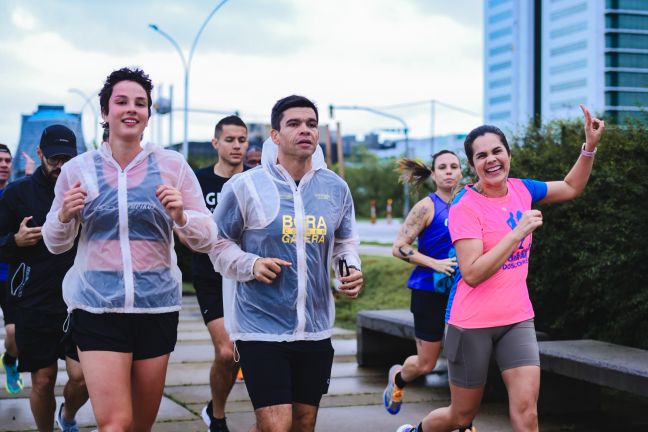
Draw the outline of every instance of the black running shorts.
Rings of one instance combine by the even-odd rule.
[[[445,315],[449,295],[418,289],[411,289],[411,305],[410,309],[413,314],[414,320],[415,338],[429,342],[439,342],[443,339],[445,324]]]
[[[178,312],[160,313],[105,313],[97,314],[78,309],[75,309],[72,313],[70,325],[72,338],[80,351],[105,351],[129,353],[133,353],[133,360],[141,360],[165,355],[173,351],[177,340]]]
[[[69,357],[78,361],[78,355],[75,347],[69,338],[65,338],[64,324],[68,316],[66,312],[58,313],[47,313],[17,306],[15,313],[15,326],[16,342],[18,350],[18,371],[23,372],[34,372],[40,369],[56,364],[57,360]]]
[[[225,317],[224,316],[224,312],[222,290],[222,284],[194,281],[194,287],[196,292],[196,296],[205,325],[206,324],[213,320]]]
[[[240,362],[243,372],[247,389],[255,410],[263,407],[276,405],[298,403],[315,406],[319,406],[322,395],[327,393],[329,385],[334,352],[330,339],[315,341],[273,342],[251,341],[236,341],[236,347],[240,355]]]
[[[0,281],[0,309],[2,310],[4,322],[4,326],[15,323],[15,310],[17,306],[15,304],[9,293],[9,285],[8,281]]]

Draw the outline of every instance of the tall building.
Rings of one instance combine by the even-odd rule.
[[[54,105],[38,105],[37,110],[32,114],[23,114],[22,117],[20,138],[13,164],[13,173],[14,177],[20,177],[24,175],[25,166],[26,160],[21,156],[23,151],[36,161],[37,167],[40,163],[36,153],[36,149],[40,143],[41,136],[44,129],[53,124],[61,124],[67,126],[75,133],[77,141],[77,151],[80,153],[87,151],[82,131],[82,126],[81,122],[82,118],[80,113],[71,113],[65,112],[64,106]]]
[[[533,9],[535,2],[531,0],[486,0],[485,11],[484,66],[485,70],[484,91],[484,115],[487,123],[502,125],[526,124],[530,115],[534,114],[534,77],[538,75],[535,69],[533,37],[536,26],[534,20],[535,14]]]
[[[513,129],[527,124],[530,119],[538,116],[543,120],[580,116],[579,103],[584,103],[594,111],[621,123],[626,116],[648,120],[645,110],[648,105],[648,0],[485,0],[485,52],[484,109],[486,121]]]

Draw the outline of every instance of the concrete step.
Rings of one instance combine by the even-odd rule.
[[[431,402],[404,403],[400,413],[395,416],[389,415],[384,409],[382,405],[376,404],[363,406],[345,407],[324,405],[320,408],[316,428],[317,432],[381,431],[394,431],[402,424],[409,423],[415,424],[428,414],[430,410],[445,406],[445,401]],[[484,407],[485,414],[481,415],[477,423],[479,432],[503,432],[512,430],[505,415],[506,407],[503,403],[499,405]],[[228,424],[231,432],[246,432],[254,422],[254,415],[250,412],[236,412],[228,414]]]
[[[171,354],[170,363],[186,363],[212,361],[214,357],[214,349],[210,339],[197,340],[189,338],[185,338],[176,345],[175,351]],[[355,361],[356,349],[356,339],[333,339],[332,344],[335,351],[335,355],[336,359],[346,357],[351,359],[351,361]]]
[[[329,391],[322,401],[322,406],[354,406],[380,404],[386,381],[385,374],[361,374],[354,376],[339,376],[345,370],[337,368],[337,362],[333,368]],[[198,414],[210,397],[208,380],[190,385],[172,385],[176,378],[168,378],[164,394]],[[449,401],[449,395],[446,378],[438,377],[436,385],[424,384],[414,384],[408,387],[406,395],[406,401],[416,402],[438,400]],[[237,382],[229,395],[227,408],[228,412],[251,411],[252,407],[244,383]]]
[[[208,379],[209,369],[214,356],[214,350],[210,340],[200,342],[184,340],[186,341],[177,344],[176,349],[171,355],[169,367],[169,371],[167,374],[167,385],[180,385],[183,379],[189,380],[184,384],[192,384],[196,380],[200,380],[195,383],[199,384]],[[332,341],[335,352],[335,361],[346,362],[355,362],[356,343],[355,339],[335,339]],[[58,366],[59,372],[56,383],[57,386],[63,386],[67,381],[67,376],[65,372],[65,363],[59,359]],[[31,387],[31,378],[29,373],[23,373],[23,379],[26,389]],[[11,397],[3,388],[0,391],[0,399]],[[0,383],[4,383],[5,378],[4,373],[0,373]],[[176,364],[185,364],[188,366],[174,369]],[[175,376],[177,371],[178,376],[169,383],[169,378]]]

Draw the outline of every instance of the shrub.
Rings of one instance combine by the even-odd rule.
[[[543,227],[535,233],[528,282],[536,313],[536,326],[558,338],[594,338],[648,349],[648,231],[645,226],[648,219],[648,128],[640,123],[629,123],[623,126],[608,127],[600,144],[589,183],[584,193],[576,200],[566,203],[540,206],[543,216]],[[582,122],[552,122],[539,128],[529,127],[512,150],[513,159],[511,176],[553,180],[562,180],[578,156],[583,140]]]

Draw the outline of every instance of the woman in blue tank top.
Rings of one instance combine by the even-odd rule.
[[[393,365],[389,372],[388,384],[384,392],[383,400],[385,407],[390,414],[397,414],[400,409],[405,385],[419,377],[432,371],[439,355],[445,326],[445,310],[450,289],[455,282],[457,265],[447,224],[450,203],[456,191],[462,175],[460,161],[456,154],[448,150],[442,150],[432,156],[431,169],[421,162],[405,159],[398,161],[403,180],[414,185],[419,185],[426,181],[428,177],[432,177],[437,190],[419,201],[411,210],[401,228],[393,245],[393,256],[415,265],[408,282],[412,297],[411,308],[414,318],[417,354],[407,358],[402,365]],[[411,246],[418,237],[418,251]]]

